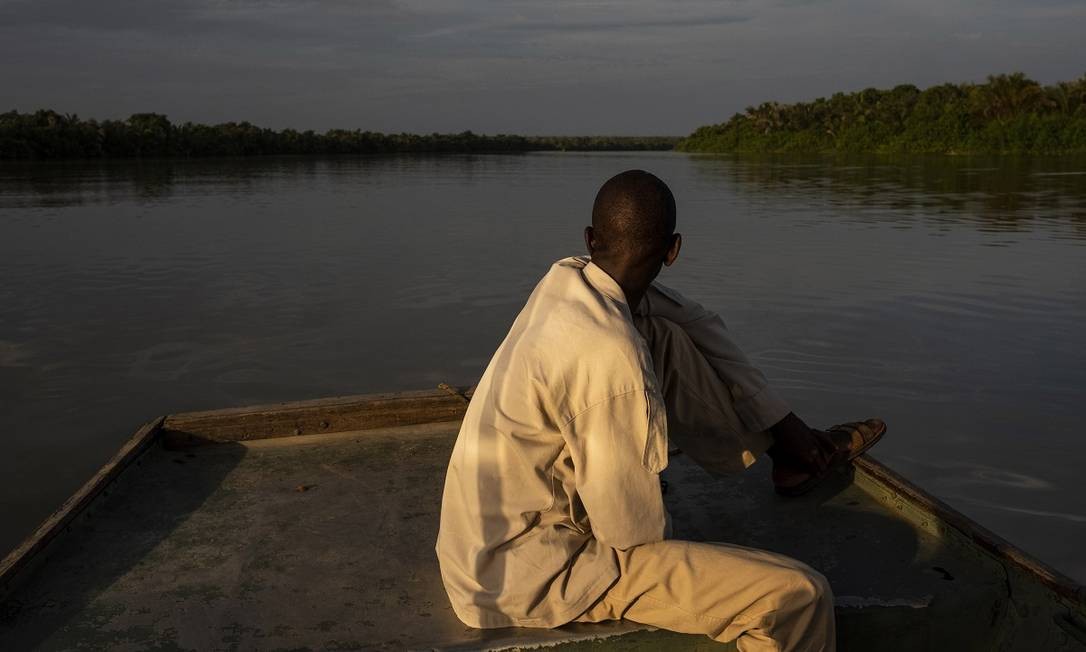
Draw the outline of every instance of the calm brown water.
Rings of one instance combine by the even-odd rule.
[[[581,234],[597,185],[617,171],[638,166],[659,173],[676,191],[685,246],[679,261],[661,279],[722,313],[741,343],[807,420],[819,426],[876,414],[888,420],[891,433],[876,451],[879,458],[999,533],[1082,581],[1086,578],[1086,437],[1086,159],[862,158],[718,158],[650,153],[313,160],[293,159],[0,166],[0,549],[8,550],[104,462],[142,421],[166,412],[365,392],[426,388],[442,381],[467,384],[477,378],[531,288],[553,260],[582,251]]]

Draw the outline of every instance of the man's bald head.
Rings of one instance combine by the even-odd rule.
[[[628,170],[612,177],[598,191],[593,207],[592,218],[594,257],[642,258],[664,253],[670,246],[676,223],[676,206],[674,196],[666,184],[653,174],[640,170]]]

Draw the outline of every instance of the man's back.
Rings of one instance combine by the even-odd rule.
[[[654,282],[662,269],[675,263],[681,247],[674,196],[662,179],[641,170],[628,170],[609,179],[598,191],[584,236],[590,258],[559,260],[536,288],[486,370],[467,411],[450,463],[444,492],[437,550],[444,583],[455,613],[467,624],[478,627],[537,626],[625,619],[675,631],[705,634],[722,643],[740,638],[740,650],[832,651],[835,638],[832,592],[824,576],[803,563],[775,553],[719,543],[666,540],[667,520],[659,484],[670,438],[692,459],[713,473],[743,470],[765,451],[774,459],[774,480],[780,493],[802,493],[871,446],[886,428],[871,420],[818,434],[796,417],[732,340],[718,315]]]
[[[538,285],[487,368],[468,408],[450,463],[444,494],[437,548],[443,579],[456,613],[467,624],[480,627],[517,625],[552,626],[566,622],[586,609],[619,575],[614,549],[662,539],[666,520],[656,476],[666,463],[666,418],[647,348],[634,327],[620,287],[604,272],[581,257],[558,261]]]

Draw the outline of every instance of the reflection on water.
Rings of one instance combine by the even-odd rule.
[[[1081,579],[1086,579],[1086,485],[1074,464],[1086,451],[1079,432],[1086,404],[1086,158],[715,157],[652,153],[316,159],[312,158],[0,165],[0,422],[5,424],[0,472],[15,489],[0,493],[1,547],[10,547],[108,457],[141,420],[170,411],[470,382],[477,378],[528,293],[553,259],[582,252],[581,231],[598,184],[617,171],[638,166],[659,173],[676,191],[685,249],[661,279],[722,313],[739,340],[802,416],[819,425],[878,415],[891,425],[877,456],[988,526]]]
[[[959,157],[937,156],[893,157],[873,156],[782,157],[778,156],[731,158],[705,157],[700,166],[704,174],[714,178],[726,178],[751,192],[782,194],[798,198],[817,198],[831,205],[859,209],[840,214],[838,219],[892,224],[906,228],[913,225],[950,229],[967,223],[982,232],[1015,234],[1041,232],[1051,237],[1086,240],[1086,157]],[[992,245],[1006,244],[995,240]]]
[[[865,210],[838,216],[843,220],[929,226],[973,224],[979,231],[1019,233],[1048,229],[1052,236],[1086,240],[1086,156],[1036,157],[861,156],[767,155],[763,156],[691,156],[697,175],[711,181],[726,180],[741,192],[782,194]],[[286,174],[296,184],[335,174],[418,172],[420,160],[403,157],[321,159],[301,157],[255,161],[248,159],[215,159],[191,161],[122,161],[95,163],[8,164],[0,170],[0,179],[4,183],[3,206],[24,208],[109,203],[134,197],[146,200],[167,200],[178,191],[188,194],[210,187],[217,189],[228,187],[244,194],[256,185]],[[453,160],[470,181],[474,169],[488,167],[478,156],[434,158],[430,162]]]

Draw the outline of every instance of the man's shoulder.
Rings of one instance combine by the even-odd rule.
[[[563,258],[555,262],[533,292],[514,327],[517,339],[523,342],[529,340],[538,343],[550,359],[559,360],[571,356],[613,355],[619,351],[629,352],[636,347],[638,335],[627,313],[612,300],[598,292],[584,276],[584,270],[590,260],[587,256]]]
[[[567,337],[578,336],[619,340],[627,338],[632,327],[629,316],[614,300],[599,292],[585,276],[585,268],[591,260],[586,256],[564,258],[555,262],[540,282],[525,308],[530,312],[531,323],[546,332],[558,332]]]
[[[571,257],[555,262],[546,276],[541,280],[515,321],[502,347],[501,363],[493,372],[497,374],[512,374],[518,379],[533,378],[539,391],[560,391],[548,401],[565,414],[573,414],[599,398],[614,394],[617,388],[643,387],[652,368],[647,349],[624,304],[601,292],[585,276],[588,257]]]
[[[574,256],[557,260],[550,267],[542,279],[541,284],[549,282],[572,282],[581,280],[583,277],[583,271],[589,261],[588,256]]]
[[[568,269],[583,270],[591,260],[589,256],[583,255],[581,256],[572,256],[563,258],[556,261],[552,266],[552,270],[556,268]]]

